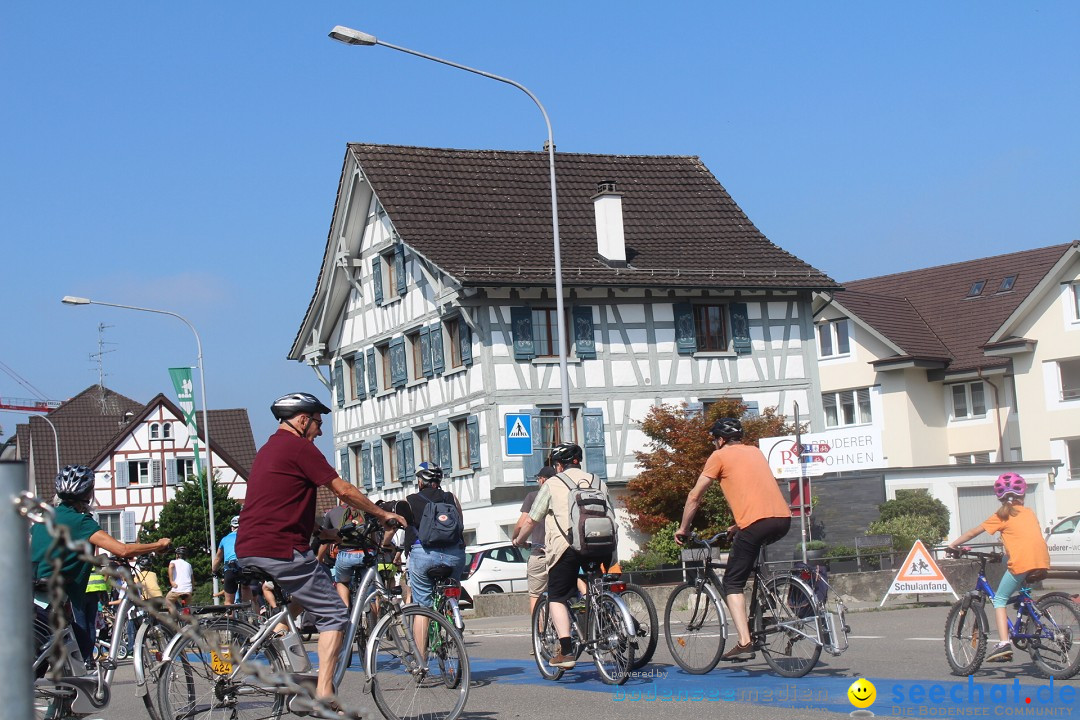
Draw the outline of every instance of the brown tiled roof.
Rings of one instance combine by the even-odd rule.
[[[846,290],[836,297],[841,304],[915,358],[948,361],[947,371],[963,371],[1007,365],[1009,358],[984,355],[983,347],[994,334],[1068,250],[1077,243],[1071,243],[845,283]],[[1012,291],[998,292],[1003,278],[1016,275]],[[986,283],[980,295],[968,298],[969,290],[977,280]]]
[[[770,242],[754,225],[697,157],[601,155],[556,153],[556,167],[564,285],[665,286],[747,288],[837,288],[828,276]],[[356,159],[405,244],[412,247],[465,285],[554,285],[548,155],[544,152],[477,151],[350,143],[348,150]],[[599,182],[614,180],[622,197],[628,268],[609,268],[598,258],[593,200]]]
[[[209,410],[211,440],[216,452],[221,452],[232,460],[230,464],[234,466],[246,480],[256,453],[256,449],[247,410],[241,408],[235,409]],[[199,437],[203,438],[202,425],[203,412],[199,410],[197,417]]]

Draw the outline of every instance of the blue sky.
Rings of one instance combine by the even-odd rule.
[[[249,408],[258,445],[274,429],[267,407],[276,395],[298,388],[328,396],[311,371],[285,358],[311,296],[324,248],[345,146],[350,141],[467,148],[540,149],[546,135],[540,115],[525,95],[508,86],[386,49],[345,47],[325,37],[336,23],[357,27],[391,42],[512,78],[530,88],[547,107],[559,151],[698,155],[769,239],[841,281],[1066,242],[1080,237],[1080,53],[1080,4],[1069,2],[823,2],[526,3],[504,2],[362,2],[6,3],[0,15],[1,226],[5,261],[0,296],[6,319],[0,359],[49,398],[65,399],[97,381],[98,323],[105,323],[107,385],[141,402],[170,389],[167,367],[195,363],[194,337],[173,318],[104,308],[62,306],[66,294],[178,311],[202,334],[210,406]],[[0,373],[0,397],[33,395],[7,374]],[[4,438],[25,418],[0,412]]]

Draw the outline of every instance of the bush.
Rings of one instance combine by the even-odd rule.
[[[941,542],[947,530],[947,523],[944,532],[936,519],[922,515],[900,515],[886,519],[880,519],[871,524],[868,529],[868,534],[891,534],[893,538],[893,549],[902,553],[907,553],[914,544],[917,539],[922,541],[928,548]]]
[[[640,551],[631,558],[620,563],[624,572],[656,570],[668,561],[664,557],[654,552],[644,551]]]
[[[821,540],[811,540],[806,543],[806,550],[822,550],[827,547],[825,542]],[[796,543],[796,551],[802,551],[803,543]]]
[[[856,550],[854,547],[842,545],[834,545],[836,546],[829,547],[826,552],[826,558],[853,558],[856,554]]]
[[[671,522],[658,529],[644,545],[641,550],[629,560],[621,564],[625,570],[634,570],[639,571],[656,569],[665,564],[679,564],[681,560],[681,547],[675,543],[674,534],[680,524],[676,522]]]
[[[878,521],[890,521],[905,516],[918,516],[929,522],[933,527],[938,535],[938,541],[948,535],[950,527],[949,509],[939,500],[931,496],[927,490],[923,489],[897,490],[895,499],[887,501],[878,506],[880,516]],[[910,549],[913,539],[906,549]],[[877,531],[870,530],[871,535]]]

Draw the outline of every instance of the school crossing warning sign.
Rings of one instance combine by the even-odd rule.
[[[889,587],[879,606],[883,605],[891,594],[930,594],[949,593],[957,597],[951,586],[933,557],[920,540],[916,540],[895,578]]]

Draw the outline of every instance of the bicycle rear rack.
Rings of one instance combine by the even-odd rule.
[[[850,629],[846,622],[846,608],[840,599],[834,600],[836,611],[829,611],[826,606],[824,615],[826,636],[823,643],[823,649],[831,655],[839,656],[849,648],[848,635]]]

